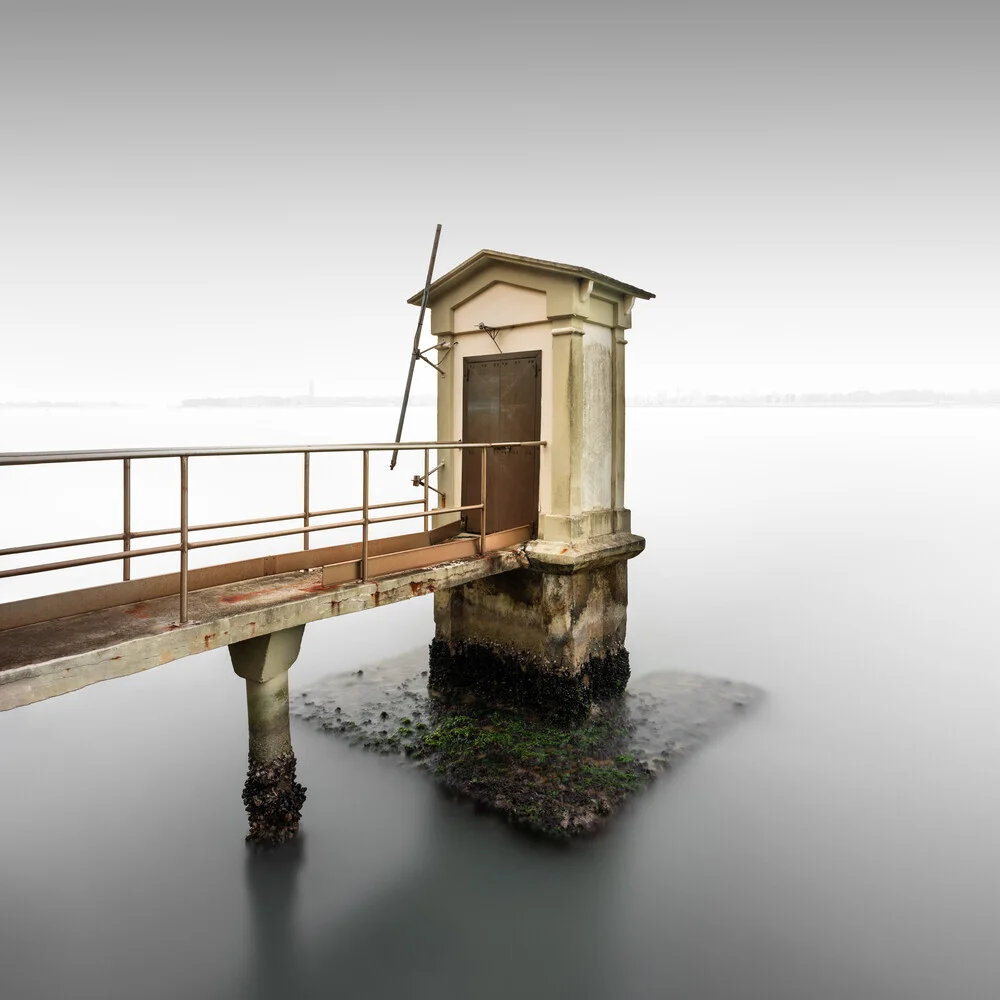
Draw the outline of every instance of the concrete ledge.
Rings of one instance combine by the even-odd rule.
[[[612,563],[633,558],[643,551],[646,543],[643,537],[627,532],[621,532],[572,543],[535,540],[525,543],[524,552],[529,568],[548,573],[571,574],[608,565]]]

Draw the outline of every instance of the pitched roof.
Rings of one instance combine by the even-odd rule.
[[[438,293],[447,289],[491,262],[507,263],[531,269],[571,275],[589,279],[620,292],[648,300],[655,297],[653,293],[585,267],[510,254],[484,248],[433,282],[430,287],[430,300]],[[409,304],[420,305],[424,293],[422,289],[407,300]]]

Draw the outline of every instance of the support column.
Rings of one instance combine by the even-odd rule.
[[[470,700],[498,707],[518,707],[569,720],[586,714],[593,703],[622,695],[630,674],[625,642],[627,602],[627,560],[642,551],[645,540],[628,532],[573,546],[540,542],[528,543],[526,568],[435,593],[435,636],[430,655],[429,688],[432,694],[451,703]]]
[[[306,789],[296,781],[296,761],[290,738],[288,702],[288,671],[298,654],[304,629],[302,625],[229,645],[234,672],[246,681],[249,746],[248,772],[243,794],[249,822],[248,841],[265,845],[275,845],[291,839],[297,834]]]

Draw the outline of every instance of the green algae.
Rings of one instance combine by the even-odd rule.
[[[595,829],[653,776],[631,753],[624,752],[631,731],[627,716],[618,704],[597,707],[585,721],[571,727],[509,711],[438,711],[431,725],[419,731],[405,725],[392,732],[382,731],[368,734],[359,742],[376,751],[397,750],[426,765],[448,789],[490,810],[502,813],[517,826],[554,839],[563,839]]]

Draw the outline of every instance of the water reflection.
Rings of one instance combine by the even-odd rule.
[[[298,898],[299,882],[306,858],[308,834],[301,830],[295,839],[276,848],[266,850],[247,843],[244,876],[250,911],[250,929],[252,936],[248,966],[249,979],[243,995],[274,998],[286,995],[298,995],[303,964],[298,953],[301,934],[298,925]]]
[[[248,894],[254,913],[255,957],[246,982],[236,993],[245,996],[329,996],[338,992],[384,997],[403,996],[417,998],[465,997],[489,1000],[519,996],[614,997],[613,970],[621,967],[620,938],[615,929],[615,856],[596,842],[567,849],[527,840],[484,815],[476,815],[441,796],[429,812],[426,847],[417,864],[350,908],[329,907],[336,915],[308,929],[296,929],[296,887],[304,849],[289,854],[248,858],[245,870]]]

